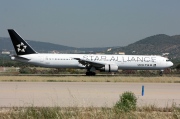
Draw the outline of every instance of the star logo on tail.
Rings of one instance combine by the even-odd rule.
[[[27,47],[28,46],[24,45],[25,44],[21,42],[20,44],[16,45],[17,47],[17,51],[20,52],[25,52],[25,51]]]

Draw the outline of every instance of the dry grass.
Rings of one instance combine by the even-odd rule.
[[[180,77],[147,77],[141,77],[117,76],[99,76],[95,77],[79,76],[0,76],[0,81],[3,82],[22,82],[134,82],[138,83],[139,82],[156,83],[180,83]]]
[[[68,118],[77,119],[122,119],[167,119],[179,119],[180,117],[180,109],[172,107],[171,107],[170,111],[163,111],[157,110],[156,111],[149,109],[151,110],[143,110],[142,108],[140,112],[138,108],[137,110],[138,111],[125,112],[117,111],[113,108],[108,108],[104,107],[100,108],[91,107],[83,108],[73,107],[75,108],[70,107],[66,108],[56,107],[35,107],[31,106],[33,107],[23,107],[5,108],[1,108],[0,111],[0,118],[3,119],[48,119],[70,119]]]

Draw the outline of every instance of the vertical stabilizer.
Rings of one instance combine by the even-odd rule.
[[[32,54],[38,53],[32,48],[31,47],[26,41],[22,39],[20,35],[19,36],[17,32],[16,34],[16,31],[12,29],[8,29],[9,34],[13,44],[15,50],[17,55],[21,55]]]

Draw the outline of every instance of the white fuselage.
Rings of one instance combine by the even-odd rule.
[[[162,70],[169,67],[173,66],[173,63],[166,58],[159,56],[138,55],[104,55],[86,54],[30,54],[26,55],[22,55],[18,57],[20,57],[29,59],[30,60],[26,60],[13,58],[12,59],[28,63],[36,65],[45,67],[58,68],[85,68],[85,66],[78,62],[80,61],[77,60],[73,58],[78,58],[89,61],[95,62],[101,64],[114,64],[118,66],[118,69],[128,69],[147,70]]]

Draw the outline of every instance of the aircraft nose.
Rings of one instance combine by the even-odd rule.
[[[169,64],[170,67],[174,65],[173,64],[171,61]]]

